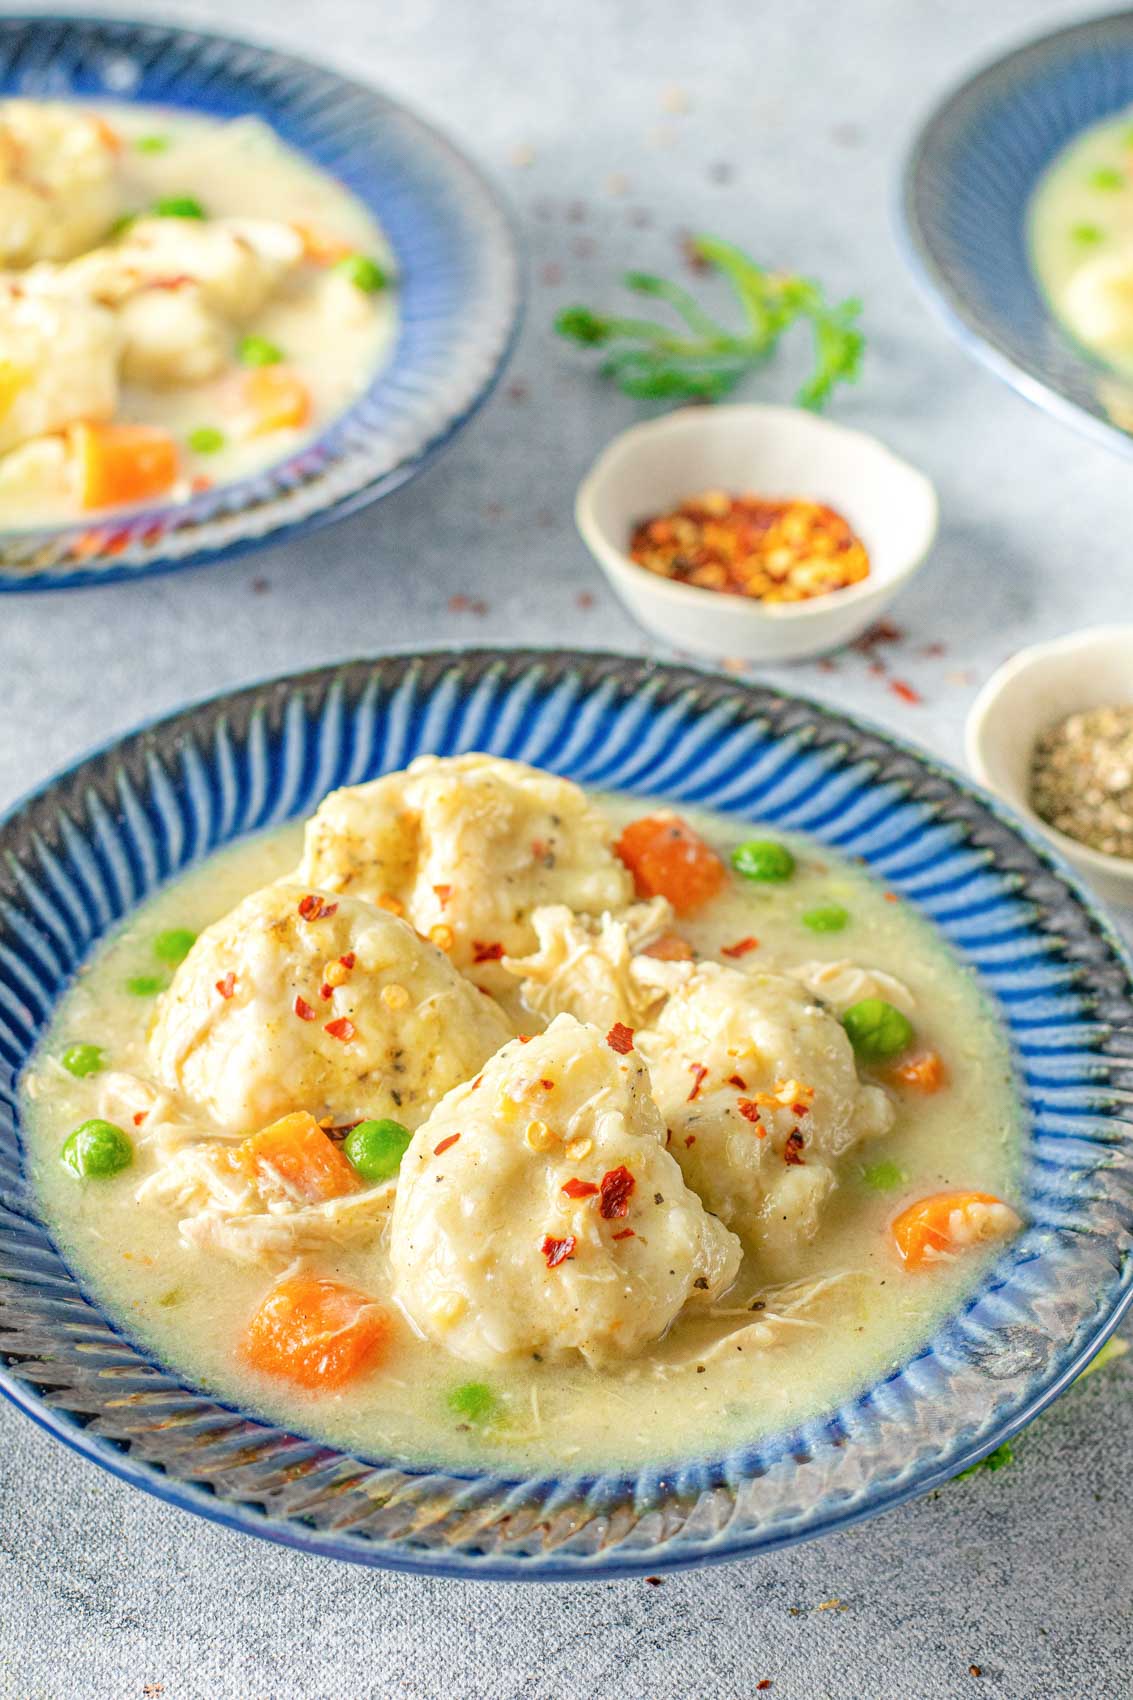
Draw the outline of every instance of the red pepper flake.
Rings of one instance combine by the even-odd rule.
[[[624,1055],[633,1050],[634,1030],[621,1022],[615,1022],[607,1034],[606,1041],[609,1047],[619,1054]]]
[[[722,954],[730,958],[738,959],[758,948],[759,940],[752,936],[746,936],[732,945],[722,947]]]
[[[708,1073],[707,1067],[698,1063],[692,1063],[688,1066],[694,1077],[693,1084],[686,1101],[691,1102],[695,1101],[699,1096],[702,1084]]]
[[[517,1036],[520,1043],[524,1044],[531,1043],[531,1036],[522,1034]]]
[[[542,1089],[549,1092],[554,1089],[555,1083],[551,1078],[541,1078],[539,1084]]]
[[[593,607],[596,599],[592,593],[588,591],[580,591],[576,598],[576,604],[580,610],[587,610]]]
[[[801,1154],[804,1144],[803,1138],[796,1128],[789,1135],[785,1143],[784,1152],[784,1160],[787,1165],[804,1165],[804,1160]]]
[[[476,1090],[482,1084],[483,1074],[477,1076],[475,1080],[471,1084],[469,1090],[472,1091]]]
[[[800,1117],[809,1113],[809,1104],[801,1103],[794,1103],[790,1106],[792,1111],[795,1115]]]
[[[300,1019],[308,1022],[316,1019],[316,1011],[298,994],[293,1005],[295,1015]]]
[[[632,1237],[636,1237],[635,1232],[632,1228],[626,1228],[614,1234],[611,1238],[616,1241],[621,1241]]]
[[[760,1107],[750,1099],[740,1099],[737,1104],[737,1109],[742,1116],[754,1125],[759,1137],[764,1137],[765,1130],[760,1123]]]
[[[298,907],[299,914],[305,921],[313,922],[323,918],[330,918],[338,910],[338,903],[327,904],[321,897],[315,894],[307,894],[300,901]]]
[[[143,1122],[147,1119],[148,1111],[143,1110],[135,1113],[133,1116],[133,1125],[137,1126],[141,1126]]]
[[[897,903],[899,900],[897,896],[894,892],[888,891],[883,894],[884,901],[891,903]]]
[[[746,1081],[738,1074],[734,1074],[728,1078],[726,1083],[740,1090],[746,1090]]]
[[[757,1691],[765,1691],[770,1689],[772,1685],[771,1679],[765,1678],[757,1682],[755,1686]]]
[[[215,983],[215,988],[222,998],[229,1001],[234,995],[237,975],[230,969],[223,978]]]
[[[324,982],[320,988],[320,997],[324,1000],[330,1000],[333,995],[333,988],[329,984]]]
[[[663,1578],[659,1576],[648,1576],[644,1579],[648,1585],[655,1586],[659,1586],[663,1584]]]
[[[442,1154],[454,1145],[461,1138],[461,1134],[457,1132],[441,1140],[434,1149],[433,1154],[438,1156]]]
[[[531,853],[533,858],[537,861],[542,861],[547,853],[547,846],[544,840],[536,839],[531,842]]]
[[[920,705],[924,700],[920,692],[903,680],[896,678],[889,680],[889,689],[903,701],[912,705]]]
[[[473,951],[474,963],[501,960],[505,953],[504,946],[501,942],[493,942],[489,943],[473,940]]]
[[[572,1234],[559,1239],[548,1234],[543,1240],[541,1250],[549,1269],[555,1268],[567,1260],[573,1258],[577,1240]]]
[[[696,1135],[690,1135],[685,1138],[684,1143],[686,1148],[690,1148],[696,1141]]]
[[[347,1018],[342,1017],[325,1024],[324,1030],[332,1037],[345,1043],[350,1041],[355,1035],[357,1030],[353,1022]]]
[[[623,1164],[605,1174],[602,1178],[600,1186],[601,1200],[599,1210],[603,1219],[609,1220],[623,1218],[628,1214],[629,1199],[635,1188],[635,1178]]]
[[[356,964],[356,957],[354,952],[349,952],[339,958],[340,965],[349,970],[353,970]]]
[[[447,905],[452,893],[452,888],[451,884],[440,884],[433,887],[434,892],[443,910]]]
[[[561,1191],[567,1196],[573,1199],[579,1199],[594,1195],[600,1191],[597,1184],[574,1177],[562,1185]]]

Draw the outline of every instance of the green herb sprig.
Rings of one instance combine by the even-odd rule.
[[[624,393],[638,398],[716,401],[730,394],[747,374],[769,360],[785,332],[799,320],[810,323],[813,346],[813,368],[795,397],[804,408],[821,409],[838,383],[857,380],[866,340],[857,325],[862,305],[854,298],[831,304],[820,284],[797,274],[766,271],[735,245],[705,234],[691,240],[691,253],[726,278],[735,293],[746,323],[741,331],[732,331],[712,317],[683,285],[641,271],[625,274],[625,286],[635,294],[665,302],[683,323],[683,331],[649,319],[602,314],[582,305],[565,308],[555,319],[555,329],[561,335],[585,347],[597,348],[619,343],[599,366],[600,374],[613,380]]]

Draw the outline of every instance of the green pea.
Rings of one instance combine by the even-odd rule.
[[[862,1181],[874,1191],[885,1192],[894,1190],[905,1183],[908,1178],[906,1171],[896,1163],[890,1160],[882,1160],[870,1165],[863,1165],[860,1170]]]
[[[257,335],[248,335],[241,339],[238,351],[241,362],[248,367],[262,367],[282,362],[284,357],[282,350],[265,338]]]
[[[367,255],[358,253],[348,255],[337,262],[335,269],[342,274],[356,287],[364,293],[375,294],[387,287],[388,279],[386,272],[377,262]]]
[[[474,1423],[485,1423],[496,1413],[497,1401],[490,1388],[485,1383],[469,1382],[452,1389],[447,1396],[447,1403],[450,1410],[466,1421]]]
[[[223,432],[216,427],[205,425],[196,428],[190,432],[187,439],[188,445],[193,452],[200,454],[209,454],[217,452],[225,446],[226,438]]]
[[[743,843],[734,850],[731,858],[733,866],[744,878],[760,881],[780,882],[789,879],[796,867],[795,857],[787,847],[778,841],[753,839]]]
[[[803,925],[813,932],[820,933],[838,932],[844,929],[851,919],[849,911],[843,906],[836,902],[816,906],[804,912],[801,917]]]
[[[195,198],[187,196],[163,198],[156,202],[152,209],[153,215],[159,217],[202,220],[207,216],[202,206]]]
[[[167,135],[157,134],[153,134],[138,137],[133,145],[136,152],[146,155],[157,155],[168,151],[171,144],[170,139]]]
[[[857,1055],[864,1061],[875,1062],[892,1059],[906,1049],[914,1039],[914,1029],[904,1014],[889,1002],[879,998],[866,998],[849,1007],[842,1015],[842,1024]]]
[[[344,1143],[344,1150],[348,1159],[362,1178],[374,1184],[385,1181],[397,1173],[411,1138],[409,1131],[401,1124],[391,1119],[364,1120],[348,1134]]]
[[[100,1072],[104,1065],[104,1054],[100,1047],[91,1043],[77,1043],[65,1048],[60,1059],[63,1067],[76,1078],[83,1078]]]
[[[69,1135],[62,1147],[61,1160],[65,1167],[78,1178],[105,1178],[115,1175],[132,1164],[134,1155],[133,1146],[124,1131],[113,1123],[99,1119],[92,1119],[84,1122]]]
[[[1079,223],[1072,227],[1071,234],[1074,241],[1083,246],[1093,246],[1099,244],[1103,239],[1103,232],[1099,226],[1086,223]]]
[[[126,990],[132,995],[140,998],[153,997],[164,991],[166,982],[161,976],[141,975],[128,978],[126,982]]]
[[[178,964],[185,959],[196,940],[196,933],[188,929],[178,928],[166,930],[156,935],[153,941],[153,953],[160,961],[170,964]]]
[[[1115,167],[1104,166],[1098,168],[1091,173],[1089,179],[1090,186],[1094,189],[1109,192],[1119,190],[1124,187],[1127,181],[1125,174]]]

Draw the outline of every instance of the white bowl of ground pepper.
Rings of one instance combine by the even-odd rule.
[[[606,447],[579,488],[575,512],[580,533],[621,599],[640,623],[679,649],[710,657],[779,662],[814,656],[850,640],[872,623],[926,558],[936,535],[938,511],[931,481],[872,437],[797,408],[755,405],[691,406],[623,432]]]
[[[1021,651],[991,677],[974,704],[967,722],[967,760],[974,775],[1038,827],[1103,897],[1117,904],[1133,904],[1133,625],[1095,627]]]

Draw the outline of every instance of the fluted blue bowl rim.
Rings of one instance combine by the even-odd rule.
[[[978,855],[978,870],[960,881],[976,890],[986,874],[1003,885],[1003,903],[1015,904],[1030,886],[1030,936],[1047,938],[1069,961],[1104,962],[1094,975],[1098,997],[1076,969],[1065,978],[1083,1010],[1097,1006],[1104,984],[1122,1018],[1117,1033],[1133,1042],[1133,964],[1123,943],[1074,874],[1049,845],[996,800],[932,756],[866,720],[799,696],[687,666],[669,665],[603,651],[459,649],[386,653],[289,674],[218,694],[110,740],[14,804],[0,820],[0,866],[35,819],[74,811],[85,789],[110,793],[133,764],[144,767],[246,722],[249,730],[273,719],[308,763],[315,748],[327,759],[334,726],[339,728],[338,761],[360,761],[361,704],[381,699],[387,734],[405,701],[425,703],[425,726],[441,725],[454,748],[505,743],[498,753],[514,753],[532,707],[573,691],[588,714],[595,703],[616,702],[626,761],[641,759],[641,746],[662,745],[685,715],[697,773],[727,757],[729,738],[773,725],[785,749],[775,775],[801,772],[799,796],[807,801],[807,762],[821,753],[839,785],[874,764],[863,794],[885,819],[908,806],[919,809],[916,839],[930,832]],[[848,1526],[941,1484],[1016,1433],[1069,1385],[1116,1327],[1133,1299],[1133,1180],[1123,1181],[1120,1263],[1096,1317],[1043,1373],[1031,1373],[1024,1361],[1019,1394],[974,1432],[960,1430],[939,1452],[893,1481],[876,1480],[849,1505],[843,1492],[828,1492],[767,1528],[743,1527],[731,1534],[669,1534],[642,1549],[620,1538],[595,1552],[491,1552],[457,1542],[423,1547],[413,1539],[362,1540],[347,1533],[314,1527],[175,1477],[80,1423],[75,1414],[48,1401],[11,1359],[4,1322],[14,1289],[7,1239],[0,1236],[0,1390],[57,1438],[134,1485],[232,1528],[316,1553],[401,1570],[499,1580],[569,1580],[635,1575],[735,1559]],[[985,1277],[966,1304],[894,1373],[831,1412],[717,1460],[693,1460],[689,1469],[738,1496],[773,1468],[813,1463],[814,1430],[822,1428],[835,1469],[855,1451],[855,1414],[944,1351],[949,1330],[1026,1276],[1054,1290],[1058,1279],[1071,1279],[1079,1240],[1071,1235],[1046,1271],[1013,1247]],[[439,1471],[426,1466],[401,1472],[427,1496],[437,1482],[521,1499],[523,1492],[553,1499],[571,1481],[497,1476],[489,1471]],[[585,1483],[606,1509],[637,1504],[642,1492],[667,1507],[664,1479],[684,1466],[675,1464]],[[1113,1161],[1130,1162],[1133,1128],[1113,1114]],[[112,1322],[102,1330],[123,1356],[157,1370],[156,1360],[130,1346]],[[498,700],[499,712],[487,725],[488,737],[464,738],[466,723]],[[0,947],[10,940],[8,882],[0,890]],[[1098,1119],[1096,1070],[1078,1108]],[[251,1415],[246,1425],[272,1436],[307,1444]],[[792,798],[762,816],[788,824]],[[873,867],[900,891],[901,887],[878,851]],[[289,800],[290,814],[305,813],[310,799],[298,794]],[[1133,1073],[1115,1061],[1111,1078],[1133,1084]],[[762,1445],[772,1464],[744,1466]],[[619,760],[618,740],[602,731],[602,761],[612,744]],[[208,1412],[233,1416],[233,1408],[209,1399]],[[392,737],[412,742],[404,716]],[[305,1450],[338,1459],[334,1448],[315,1445]],[[0,1186],[0,1230],[10,1219]],[[1075,1198],[1075,1220],[1095,1231]],[[342,703],[354,701],[355,720],[342,719]],[[562,736],[562,718],[549,721],[550,735]],[[321,704],[321,740],[312,716]],[[689,1521],[686,1498],[673,1501]],[[83,1314],[96,1305],[83,1293]],[[1102,1061],[1100,1041],[1091,1061]],[[161,1371],[162,1384],[178,1379]]]
[[[468,287],[436,314],[436,327],[453,337],[453,374],[418,384],[436,400],[427,425],[415,430],[407,420],[394,456],[381,447],[379,400],[392,378],[414,378],[415,354],[405,355],[400,322],[393,352],[363,396],[296,450],[266,468],[181,502],[93,514],[79,521],[0,531],[0,593],[35,593],[117,583],[215,564],[300,538],[372,505],[423,471],[451,444],[492,395],[516,345],[524,316],[527,285],[518,220],[498,185],[436,125],[384,91],[304,54],[205,26],[81,10],[0,15],[0,97],[37,90],[10,83],[3,54],[15,35],[47,43],[60,32],[88,31],[87,52],[155,54],[136,89],[102,88],[101,98],[119,103],[159,103],[207,112],[206,88],[224,68],[233,88],[258,78],[288,79],[288,95],[301,88],[365,106],[405,166],[433,176],[433,194],[421,192],[420,207],[437,231],[499,282],[491,298]],[[202,60],[194,98],[170,99],[148,91],[162,55],[194,52]],[[296,150],[335,175],[318,150],[289,134],[289,100],[272,105],[260,87],[255,108]],[[405,315],[412,307],[413,245],[394,241]],[[388,180],[369,194],[354,180],[349,185],[392,237],[382,211]],[[70,89],[49,86],[56,69],[48,51],[41,67],[49,94],[65,99]],[[82,545],[93,533],[105,534],[108,550],[86,555]],[[477,368],[475,375],[460,370],[460,361]],[[188,87],[194,72],[181,66]]]
[[[957,189],[947,143],[993,106],[1009,112],[1021,73],[1043,69],[1055,80],[1085,50],[1094,50],[1107,37],[1119,38],[1133,57],[1133,10],[1120,10],[1062,25],[1007,50],[983,64],[945,93],[918,124],[899,173],[894,220],[899,244],[920,293],[964,349],[1029,402],[1098,443],[1125,456],[1133,455],[1133,436],[1111,420],[1100,406],[1087,406],[1067,389],[1063,374],[1074,369],[1085,385],[1107,375],[1105,367],[1080,349],[1047,308],[1048,328],[1058,343],[1057,367],[1036,347],[1023,359],[1006,346],[1000,331],[979,311],[967,279],[944,252],[930,204],[932,188],[946,197]],[[1022,226],[1033,179],[1021,183],[1017,214]],[[1100,107],[1090,122],[1103,120],[1113,109]]]

